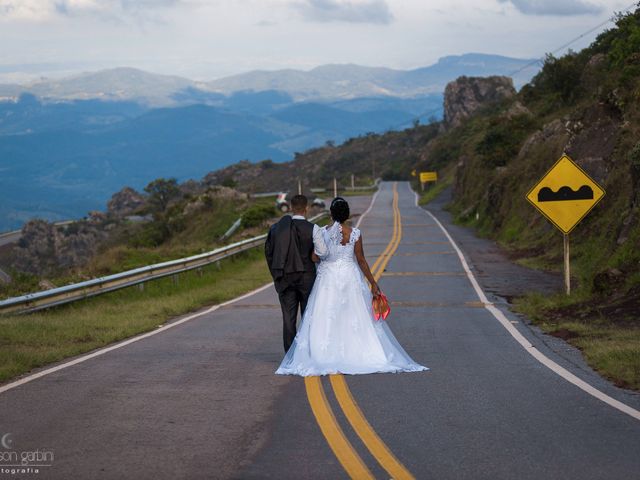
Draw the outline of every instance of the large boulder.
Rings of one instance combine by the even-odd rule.
[[[131,187],[124,187],[123,189],[113,195],[107,204],[108,214],[115,217],[124,217],[134,213],[145,204],[145,197]]]
[[[44,276],[54,275],[72,268],[84,265],[96,252],[99,244],[106,238],[107,234],[91,221],[80,221],[62,226],[57,226],[53,223],[40,219],[35,219],[26,223],[22,229],[22,235],[17,245],[12,251],[12,267],[19,271]]]
[[[444,124],[446,129],[458,126],[467,118],[482,106],[515,96],[516,92],[511,78],[505,76],[471,77],[462,76],[446,85],[444,96]]]

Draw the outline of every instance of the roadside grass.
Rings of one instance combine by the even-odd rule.
[[[534,293],[515,299],[514,304],[515,309],[529,318],[545,332],[561,338],[577,348],[582,352],[588,364],[606,378],[612,381],[618,386],[631,389],[640,390],[640,328],[627,321],[615,322],[604,316],[594,316],[593,312],[585,309],[581,313],[580,304],[589,300],[589,293],[579,290],[575,295],[568,296],[563,293],[550,296]],[[558,312],[572,307],[573,315]]]
[[[344,197],[360,196],[365,195],[370,195],[374,194],[377,190],[377,188],[369,188],[371,189],[355,190],[344,190],[339,192],[338,195]]]
[[[268,283],[271,279],[261,249],[255,249],[221,261],[219,269],[215,264],[203,268],[200,275],[196,270],[180,274],[176,284],[170,276],[145,283],[143,291],[134,286],[95,297],[30,314],[0,316],[0,381],[6,381],[38,367],[92,350],[156,328],[174,317],[231,299]]]
[[[422,206],[426,205],[433,200],[452,184],[454,179],[454,169],[448,167],[443,173],[441,179],[433,184],[431,183],[427,184],[422,192],[419,182],[416,188],[419,194],[418,204]]]

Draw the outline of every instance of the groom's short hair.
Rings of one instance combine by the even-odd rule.
[[[308,203],[307,197],[303,195],[294,195],[291,200],[291,204],[292,210],[296,211],[297,212],[303,211],[307,207]]]

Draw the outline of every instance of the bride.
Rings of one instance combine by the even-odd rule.
[[[317,275],[297,333],[276,374],[287,375],[313,376],[331,374],[361,374],[381,372],[407,372],[428,370],[428,368],[414,362],[398,342],[386,323],[374,319],[372,308],[372,295],[381,292],[364,256],[362,237],[359,229],[344,225],[349,216],[349,205],[342,197],[336,197],[330,207],[333,225],[323,228],[323,238],[327,248],[317,268]],[[371,286],[371,293],[365,281],[365,276]]]

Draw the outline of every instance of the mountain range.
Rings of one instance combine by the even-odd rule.
[[[20,94],[27,92],[46,100],[78,100],[91,99],[114,100],[133,100],[144,103],[151,107],[174,106],[189,103],[203,103],[220,106],[227,95],[243,91],[275,91],[287,93],[294,101],[331,101],[364,97],[391,97],[410,98],[443,92],[445,84],[461,75],[472,76],[503,75],[512,77],[517,88],[528,82],[539,67],[534,60],[475,53],[461,55],[444,57],[431,66],[408,70],[361,66],[353,64],[323,65],[308,71],[290,69],[270,71],[253,71],[209,81],[196,81],[183,77],[146,72],[135,68],[122,67],[92,72],[86,72],[55,80],[44,78],[24,84],[0,84],[0,99],[17,99]]]
[[[181,77],[156,74],[126,67],[80,74],[56,80],[41,80],[22,85],[0,85],[0,231],[19,227],[30,218],[37,217],[55,220],[81,217],[90,210],[103,209],[111,194],[126,185],[140,189],[157,177],[199,178],[209,172],[244,159],[284,161],[303,151],[331,141],[337,143],[362,134],[404,128],[416,120],[440,119],[442,112],[442,93],[447,82],[459,76],[505,75],[520,70],[515,76],[516,86],[526,82],[536,71],[524,68],[531,61],[490,55],[470,54],[446,58],[429,67],[405,71],[349,65],[326,65],[307,72],[291,70],[268,72],[256,71],[208,82],[199,82]]]

